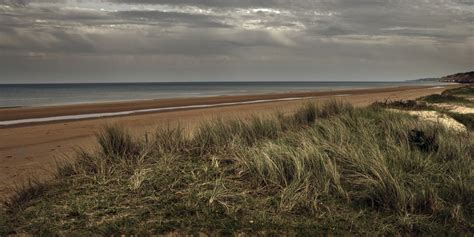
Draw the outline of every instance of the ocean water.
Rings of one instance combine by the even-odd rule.
[[[201,82],[165,83],[111,83],[59,84],[0,84],[0,107],[37,106],[70,104],[136,100],[196,97],[245,94],[268,93],[297,92],[351,89],[373,88],[397,86],[412,85],[441,85],[436,83],[418,82],[412,82]]]

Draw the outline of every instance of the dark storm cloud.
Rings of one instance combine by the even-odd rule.
[[[339,68],[356,68],[379,75],[391,70],[395,76],[398,71],[406,70],[398,75],[421,75],[424,69],[420,66],[433,67],[441,73],[463,69],[470,69],[474,51],[474,2],[469,0],[358,0],[159,0],[0,0],[0,63],[0,68],[14,73],[12,68],[29,68],[33,70],[65,70],[75,65],[91,71],[112,68],[119,70],[168,70],[176,67],[184,71],[203,71],[207,70],[224,71],[237,68],[250,73],[260,66],[269,74],[279,76],[278,70],[296,71],[302,75],[318,74],[322,75],[341,74]]]

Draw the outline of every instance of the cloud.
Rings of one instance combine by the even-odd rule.
[[[115,13],[115,16],[122,19],[126,21],[132,21],[139,22],[142,24],[165,24],[169,26],[182,25],[184,24],[189,27],[210,28],[221,28],[231,27],[231,26],[221,22],[207,15],[201,14],[191,14],[179,12],[165,12],[161,11],[151,10],[145,11],[141,10],[139,11],[122,11]]]
[[[393,71],[410,68],[409,72],[422,74],[422,69],[412,69],[413,64],[434,65],[440,70],[468,68],[473,57],[474,3],[466,0],[434,0],[430,1],[396,0],[243,0],[105,0],[99,1],[81,0],[0,0],[0,61],[16,60],[16,65],[27,65],[32,68],[41,60],[49,60],[75,58],[74,62],[96,68],[84,61],[100,60],[97,64],[112,67],[120,62],[119,69],[126,68],[120,59],[132,57],[125,62],[133,69],[159,62],[162,68],[170,68],[179,65],[190,70],[198,64],[201,69],[226,70],[230,67],[240,68],[245,67],[280,68],[287,67],[307,70],[301,74],[321,73],[336,64],[349,68],[358,66],[368,69],[371,64]],[[318,68],[319,72],[315,72],[312,68]],[[31,60],[37,62],[30,65]]]

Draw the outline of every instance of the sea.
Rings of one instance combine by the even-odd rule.
[[[428,85],[439,86],[443,83],[424,82],[416,81],[392,82],[313,82],[287,82],[168,82],[146,83],[101,83],[47,84],[0,84],[0,108],[13,107],[60,105],[105,102],[158,99],[171,98],[181,98],[215,96],[238,95],[268,93],[301,92],[372,88],[391,87],[413,85]]]

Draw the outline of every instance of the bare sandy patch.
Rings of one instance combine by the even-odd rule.
[[[470,107],[463,106],[444,103],[441,103],[437,104],[429,104],[432,106],[448,110],[451,112],[453,112],[461,114],[474,114],[474,108]]]
[[[394,109],[390,109],[390,111],[409,114],[410,115],[418,117],[420,120],[424,121],[441,125],[449,129],[450,129],[461,132],[466,132],[467,130],[465,126],[454,119],[446,115],[436,111],[407,111]]]

